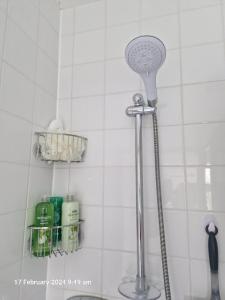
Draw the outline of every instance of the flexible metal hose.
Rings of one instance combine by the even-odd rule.
[[[166,243],[164,225],[163,211],[162,200],[161,188],[160,169],[159,147],[158,127],[157,116],[157,115],[155,111],[152,116],[153,117],[153,121],[154,143],[155,165],[156,188],[157,194],[158,216],[159,225],[160,241],[161,252],[162,266],[163,271],[164,285],[166,300],[171,300],[171,295],[170,286],[169,275],[167,259]]]

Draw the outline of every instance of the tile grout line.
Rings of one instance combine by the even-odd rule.
[[[104,57],[104,88],[103,92],[104,96],[103,109],[103,119],[102,140],[102,154],[103,152],[102,159],[102,211],[102,221],[101,225],[102,225],[101,247],[101,266],[100,271],[101,269],[100,282],[100,287],[101,297],[104,293],[104,283],[103,285],[104,277],[104,248],[105,240],[104,242],[105,229],[104,225],[105,213],[104,202],[105,204],[105,135],[106,113],[106,76],[107,48],[107,25],[108,17],[107,13],[108,5],[108,0],[103,0],[104,6]]]
[[[173,12],[171,13],[163,14],[150,17],[143,17],[145,18],[140,17],[138,20],[134,20],[125,22],[122,22],[110,25],[106,25],[106,28],[112,28],[124,26],[129,25],[133,23],[136,23],[146,21],[151,21],[167,17],[177,15],[177,12]],[[220,5],[219,1],[218,3],[215,4],[198,7],[181,10],[182,13],[204,9],[214,7],[219,7]],[[104,26],[102,26],[92,29],[77,31],[76,30],[75,34],[80,34],[89,32],[96,31],[100,30],[104,28]],[[71,36],[71,34],[64,34],[64,36]],[[67,10],[68,8],[66,9],[61,9],[63,10]]]
[[[189,293],[192,298],[192,290],[191,269],[191,265],[190,246],[190,242],[189,237],[190,239],[189,224],[189,218],[188,205],[187,184],[187,174],[186,161],[185,134],[184,113],[184,104],[183,83],[183,75],[182,54],[182,49],[183,51],[182,44],[182,34],[181,29],[182,31],[181,14],[181,8],[179,0],[178,3],[178,19],[179,33],[179,37],[180,53],[179,51],[180,59],[180,83],[181,81],[180,87],[181,105],[182,125],[182,143],[183,153],[184,173],[185,194],[186,210],[186,223],[187,229],[186,227],[187,245],[188,264],[188,268],[189,274],[188,273],[189,283],[188,285],[189,289]]]
[[[191,49],[196,48],[207,46],[213,46],[221,44],[221,45],[224,44],[224,39],[221,39],[216,41],[210,42],[205,42],[188,46],[182,46],[171,48],[170,47],[167,51],[168,53],[180,51],[178,50],[187,50]],[[87,65],[91,65],[100,63],[104,63],[105,60],[101,58],[101,59],[90,60],[88,61],[86,60],[82,62],[76,63],[74,62],[71,64],[77,67],[81,67]],[[113,57],[110,57],[106,58],[107,62],[113,62],[122,61],[124,60],[123,56],[117,56]],[[65,65],[61,65],[62,69],[65,69],[71,67],[70,63]],[[222,79],[223,81],[225,80],[223,79]]]

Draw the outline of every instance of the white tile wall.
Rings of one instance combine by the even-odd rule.
[[[132,94],[145,90],[137,74],[131,71],[124,60],[124,47],[134,36],[141,34],[149,34],[156,35],[164,41],[167,48],[167,58],[157,77],[159,102],[158,107],[162,185],[171,282],[173,299],[208,298],[210,292],[209,271],[207,257],[207,238],[203,226],[206,215],[213,214],[220,229],[218,237],[220,256],[220,277],[224,277],[224,245],[222,237],[224,233],[224,164],[224,111],[225,75],[224,22],[225,2],[217,0],[122,0],[98,0],[61,11],[61,57],[58,114],[72,131],[87,136],[89,140],[87,157],[84,163],[67,168],[55,168],[53,191],[60,194],[73,193],[81,200],[82,216],[87,220],[84,231],[84,249],[71,257],[66,257],[64,277],[75,276],[95,281],[92,287],[65,287],[64,292],[51,288],[48,292],[48,300],[85,293],[102,295],[109,299],[122,299],[116,290],[123,276],[136,276],[135,234],[134,120],[125,116],[125,108],[132,103]],[[154,171],[154,163],[151,118],[145,118],[144,123],[144,179],[148,253],[147,263],[149,276],[156,282],[162,282]],[[49,267],[51,272],[61,273],[63,267],[52,262]],[[222,299],[224,296],[224,289],[222,285]]]
[[[141,34],[146,34],[147,36],[151,30],[151,34],[155,36],[159,36],[163,41],[165,45],[168,50],[171,49],[180,47],[179,46],[179,37],[178,14],[173,14],[175,15],[171,15],[163,17],[144,20],[141,24]]]
[[[75,64],[79,64],[98,61],[104,59],[104,30],[98,30],[94,31],[81,33],[77,33],[75,36],[74,43],[74,51],[73,60]]]
[[[104,64],[101,62],[97,62],[93,63],[78,65],[74,68],[73,83],[73,87],[72,96],[75,97],[87,96],[98,95],[102,95],[104,92]]]
[[[91,30],[96,29],[103,27],[104,27],[105,23],[105,1],[100,0],[95,3],[90,3],[86,5],[78,6],[76,10],[75,11],[75,31],[78,32]]]
[[[143,0],[142,3],[141,11],[141,15],[143,18],[147,18],[156,17],[177,13],[178,9],[178,0],[172,0],[169,2],[162,0]]]
[[[113,25],[130,22],[133,21],[138,20],[139,16],[139,1],[137,0],[125,0],[122,2],[119,0],[108,0],[106,1],[107,5],[107,14],[106,16],[108,25]]]
[[[137,35],[139,31],[139,26],[138,22],[134,22],[123,25],[110,27],[107,28],[106,47],[106,57],[110,59],[111,58],[116,58],[123,57],[124,55],[124,49],[127,43]]]
[[[47,260],[38,261],[28,257],[27,244],[28,235],[26,228],[32,223],[33,205],[45,194],[51,192],[52,174],[52,168],[37,162],[33,157],[33,132],[38,127],[44,129],[55,115],[56,109],[57,74],[58,46],[58,9],[55,1],[23,0],[0,0],[0,133],[1,147],[0,154],[0,189],[2,200],[0,214],[0,232],[2,237],[0,261],[0,299],[10,299],[27,300],[34,299],[45,300],[46,287],[22,286],[16,285],[14,280],[21,278],[30,279],[45,279],[47,274]]]
[[[104,121],[104,97],[102,96],[94,96],[96,97],[92,97],[78,98],[72,101],[72,130],[74,131],[95,130],[101,130],[103,129]],[[86,113],[86,118],[84,119],[83,117]]]
[[[182,46],[191,46],[204,43],[210,43],[210,42],[214,43],[223,40],[223,29],[222,16],[220,6],[211,7],[201,8],[201,9],[182,12],[181,17],[181,30]]]
[[[27,0],[23,0],[19,2],[15,0],[9,0],[8,3],[8,11],[9,15],[25,33],[27,33],[36,43],[37,39],[38,27],[39,17],[37,8],[32,2],[32,1]]]

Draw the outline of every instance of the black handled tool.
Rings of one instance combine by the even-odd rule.
[[[216,236],[218,232],[218,228],[217,227],[213,225],[211,229],[210,223],[209,225],[207,225],[205,229],[208,235],[208,249],[210,266],[211,276],[211,300],[221,300],[220,295],[219,287],[218,268],[218,248]]]

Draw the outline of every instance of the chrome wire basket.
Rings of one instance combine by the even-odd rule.
[[[79,162],[83,161],[86,152],[87,144],[87,138],[73,134],[57,132],[36,132],[37,139],[34,145],[34,154],[36,158],[43,161],[54,162]]]
[[[50,258],[53,254],[56,258],[59,254],[61,256],[65,254],[67,255],[81,249],[81,243],[83,239],[81,228],[81,225],[84,220],[78,220],[80,221],[73,224],[60,226],[44,227],[40,227],[32,225],[28,227],[29,233],[28,245],[31,256],[39,258],[48,256]]]

